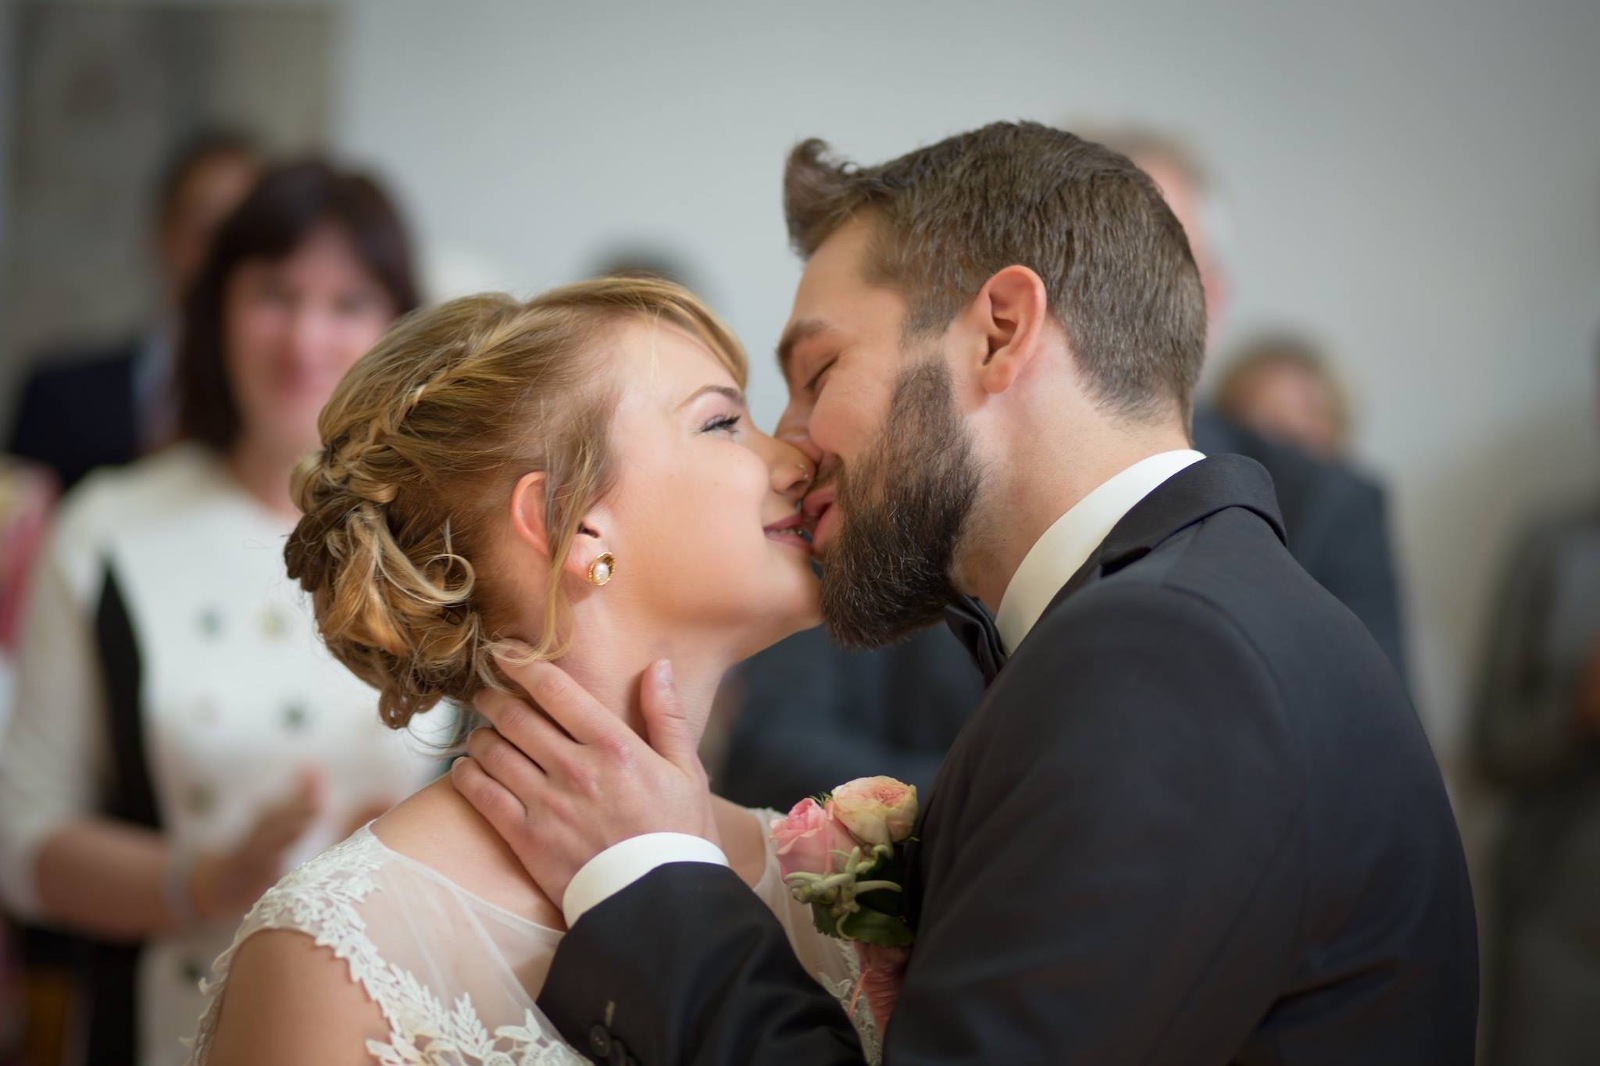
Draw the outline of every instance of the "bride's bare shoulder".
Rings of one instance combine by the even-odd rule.
[[[384,846],[427,867],[469,893],[538,924],[557,929],[564,928],[559,909],[541,894],[498,834],[460,797],[446,775],[411,796],[373,823],[372,831]]]
[[[353,1065],[371,1062],[365,1041],[385,1038],[389,1030],[382,1013],[350,975],[349,967],[330,948],[318,946],[310,935],[296,931],[268,929],[253,934],[242,942],[233,960],[220,1006],[220,1013],[205,1056],[205,1066],[251,1066],[289,1062],[348,1063]]]

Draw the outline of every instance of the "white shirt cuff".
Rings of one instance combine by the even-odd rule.
[[[729,867],[729,861],[720,848],[703,838],[687,834],[662,832],[640,835],[613,845],[587,862],[572,879],[564,895],[562,907],[567,927],[572,928],[584,913],[642,878],[660,866],[682,862],[700,862]]]

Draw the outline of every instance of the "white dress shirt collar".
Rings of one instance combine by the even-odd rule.
[[[998,609],[996,623],[1006,654],[1014,653],[1053,599],[1129,511],[1165,481],[1206,456],[1194,450],[1176,450],[1149,456],[1108,479],[1061,516],[1034,544],[1009,582]]]

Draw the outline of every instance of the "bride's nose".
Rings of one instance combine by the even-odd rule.
[[[774,491],[791,499],[798,503],[809,489],[815,477],[815,467],[804,453],[790,446],[780,444],[771,466],[771,483]]]

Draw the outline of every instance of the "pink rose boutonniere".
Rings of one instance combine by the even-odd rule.
[[[916,788],[883,776],[853,780],[820,797],[803,799],[785,817],[772,820],[771,836],[787,884],[797,901],[810,905],[817,931],[854,944],[863,971],[854,996],[865,993],[881,1030],[886,1027],[914,936],[904,916],[905,842],[910,838],[917,811]]]

